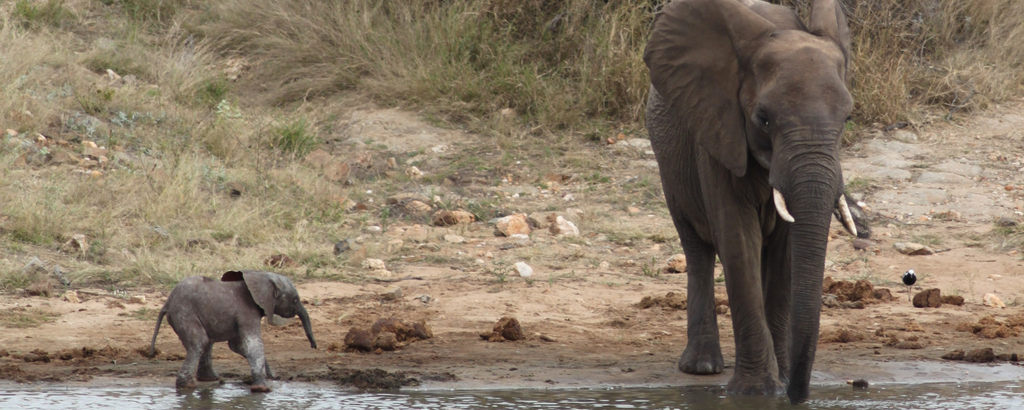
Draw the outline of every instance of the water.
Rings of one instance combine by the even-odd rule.
[[[322,409],[701,409],[726,409],[730,410],[792,408],[784,398],[727,396],[721,387],[713,387],[546,390],[535,389],[505,390],[379,392],[361,392],[301,384],[276,383],[274,392],[269,394],[250,394],[246,385],[228,384],[180,394],[169,388],[144,387],[140,388],[99,388],[39,386],[18,386],[0,391],[0,409]],[[865,390],[853,390],[848,386],[812,387],[812,396],[804,409],[1007,409],[1024,408],[1024,388],[1020,382],[989,383],[893,385],[874,387]]]

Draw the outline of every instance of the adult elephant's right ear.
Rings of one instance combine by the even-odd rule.
[[[697,136],[698,143],[736,176],[745,176],[748,154],[745,132],[746,122],[738,98],[742,61],[754,51],[755,41],[767,36],[775,30],[775,26],[736,0],[675,0],[663,8],[655,17],[651,37],[645,49],[644,60],[650,71],[651,82],[657,92],[671,103],[682,119],[687,131]]]

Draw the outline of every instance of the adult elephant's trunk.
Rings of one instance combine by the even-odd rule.
[[[312,348],[316,349],[317,345],[314,337],[312,331],[311,324],[308,313],[304,307],[300,306],[298,313],[300,319],[304,329],[307,338],[310,342]]]
[[[810,377],[815,356],[819,332],[823,275],[829,229],[838,194],[841,190],[841,172],[837,161],[833,159],[827,164],[818,163],[810,166],[798,167],[796,175],[801,175],[801,180],[790,185],[785,200],[794,220],[790,228],[789,239],[792,273],[792,301],[790,327],[790,371],[787,395],[793,404],[802,402],[808,398]]]

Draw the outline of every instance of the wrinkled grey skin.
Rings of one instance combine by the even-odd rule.
[[[188,352],[176,379],[176,388],[194,388],[196,381],[218,381],[219,377],[213,369],[211,359],[212,345],[216,342],[227,341],[231,350],[248,359],[252,374],[251,392],[270,392],[270,388],[266,383],[266,377],[274,377],[265,359],[261,331],[261,317],[275,314],[286,319],[299,316],[312,349],[317,347],[312,332],[308,314],[301,302],[296,289],[288,278],[272,272],[254,271],[226,272],[220,281],[198,276],[185,278],[173,289],[159,314],[152,341],[150,355],[154,354],[156,340],[164,315]]]
[[[644,57],[653,81],[647,107],[646,124],[659,166],[667,203],[688,261],[688,343],[677,365],[684,373],[719,374],[724,368],[714,307],[714,269],[716,253],[722,261],[732,315],[736,349],[735,371],[726,388],[731,394],[776,394],[786,391],[792,403],[805,401],[817,343],[825,255],[831,217],[844,188],[839,156],[840,136],[854,104],[848,90],[849,31],[838,0],[813,0],[806,27],[791,9],[753,0],[675,0],[658,13]],[[782,194],[794,222],[783,221],[773,200],[773,188]]]

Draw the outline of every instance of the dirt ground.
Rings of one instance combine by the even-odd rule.
[[[568,163],[563,174],[539,175],[525,164],[502,175],[475,175],[470,167],[435,186],[414,186],[411,193],[440,195],[442,201],[463,198],[499,198],[504,209],[543,216],[554,212],[577,224],[582,234],[577,238],[556,237],[545,229],[535,229],[528,239],[497,236],[488,220],[448,227],[429,226],[427,218],[366,219],[361,236],[352,239],[363,246],[341,254],[351,272],[362,272],[358,262],[368,256],[386,259],[391,274],[362,273],[344,281],[295,278],[311,318],[319,349],[310,349],[299,324],[263,328],[267,355],[280,380],[339,380],[356,369],[402,372],[428,386],[471,388],[722,384],[728,380],[734,355],[731,314],[718,315],[727,370],[724,374],[701,378],[680,373],[674,363],[686,344],[686,310],[669,307],[638,308],[643,297],[686,293],[686,274],[666,272],[666,260],[680,250],[660,193],[656,168],[643,140],[630,139],[611,145],[588,143],[581,155],[602,162],[603,176],[573,174]],[[874,234],[864,250],[855,250],[853,240],[834,222],[825,275],[837,280],[867,280],[876,288],[888,288],[895,300],[871,300],[860,308],[825,307],[821,318],[823,338],[815,362],[815,383],[840,383],[859,377],[875,382],[906,382],[1020,379],[1024,373],[1013,361],[982,365],[941,359],[948,351],[993,348],[995,355],[1024,353],[1024,266],[1020,255],[1024,166],[1020,148],[1024,134],[1024,106],[1013,103],[954,124],[942,121],[899,129],[868,128],[859,142],[844,148],[844,174],[853,197],[866,205]],[[156,316],[170,289],[130,288],[127,294],[79,287],[78,302],[17,292],[0,295],[0,378],[18,382],[109,383],[111,379],[170,387],[185,351],[168,325],[163,327],[156,344],[161,353],[149,360],[135,350],[149,345]],[[424,173],[474,151],[486,162],[493,144],[482,137],[432,127],[399,110],[360,111],[343,118],[335,143],[326,145],[337,155],[354,149],[350,138],[371,139],[395,152],[418,152]],[[435,336],[388,353],[346,351],[342,343],[348,330],[387,317],[427,322]],[[909,268],[920,278],[913,292],[938,287],[944,295],[962,296],[965,304],[915,309],[898,277]],[[478,335],[506,315],[519,319],[527,339],[513,342],[487,342]],[[214,365],[225,379],[246,378],[247,363],[221,343],[214,348]],[[933,255],[907,256],[893,248],[899,242],[918,242],[936,251]],[[535,270],[530,278],[519,277],[510,264],[525,260]],[[387,301],[380,293],[392,286],[401,286],[402,298]],[[996,294],[1006,308],[984,306],[984,294]],[[593,190],[593,179],[608,178],[607,184]],[[132,304],[128,297],[141,295],[146,299]],[[724,297],[724,283],[715,290]],[[6,267],[28,262],[12,260]]]

